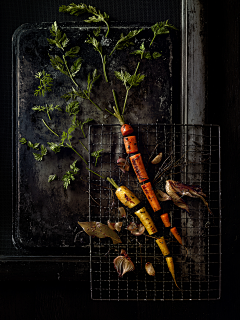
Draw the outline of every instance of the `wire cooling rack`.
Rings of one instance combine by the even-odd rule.
[[[131,221],[138,221],[133,210],[126,209],[128,216],[124,219],[119,216],[118,207],[122,205],[115,196],[111,185],[91,172],[89,174],[89,220],[101,222],[106,225],[108,220],[112,222],[123,221],[123,227],[119,234],[123,244],[113,245],[109,238],[102,239],[92,238],[90,248],[90,278],[92,299],[97,300],[214,300],[220,298],[221,290],[221,176],[220,149],[220,128],[216,125],[183,125],[149,124],[135,126],[134,130],[142,157],[155,189],[165,190],[165,179],[170,179],[191,185],[199,185],[206,195],[206,199],[213,214],[211,215],[200,198],[183,197],[190,209],[190,214],[174,205],[171,201],[161,202],[162,209],[161,213],[168,212],[171,219],[171,225],[176,226],[182,237],[184,246],[179,245],[173,237],[167,233],[161,221],[159,213],[154,213],[149,206],[132,169],[124,175],[115,164],[119,157],[127,158],[119,125],[96,125],[90,126],[89,135],[89,153],[103,149],[96,166],[93,160],[89,165],[90,169],[105,177],[110,176],[118,185],[122,184],[126,186],[136,194],[151,215],[159,231],[165,238],[174,261],[176,278],[180,291],[175,285],[164,258],[154,240],[146,235],[135,237],[125,229]],[[135,266],[135,270],[127,273],[121,279],[117,273],[112,262],[120,253],[121,249],[125,249]],[[156,272],[155,276],[149,276],[145,270],[145,262],[152,262]],[[152,165],[150,159],[160,152],[164,153],[161,164]]]

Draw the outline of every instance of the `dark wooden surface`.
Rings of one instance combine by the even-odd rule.
[[[56,277],[49,281],[45,281],[41,275],[41,266],[36,267],[36,277],[28,281],[22,281],[23,273],[15,269],[14,278],[12,275],[13,267],[11,263],[5,264],[4,269],[6,280],[0,283],[0,319],[7,319],[107,319],[150,319],[154,317],[169,319],[180,317],[187,319],[223,319],[227,318],[238,319],[239,303],[237,298],[239,294],[238,260],[237,255],[239,248],[239,225],[240,219],[238,201],[239,195],[240,123],[239,88],[240,68],[239,64],[240,16],[240,2],[236,0],[221,0],[210,6],[206,1],[202,1],[206,8],[207,48],[206,47],[208,76],[208,107],[207,122],[221,125],[222,145],[222,204],[223,208],[222,229],[222,296],[219,301],[153,302],[124,302],[90,301],[89,279],[79,279],[75,281],[66,281],[63,276],[59,281]],[[2,10],[1,24],[10,23],[7,18],[10,14],[11,7],[7,4],[6,11]],[[1,79],[1,91],[4,96],[4,81]],[[28,264],[23,264],[20,268],[28,268]],[[61,271],[61,263],[57,266]],[[11,32],[9,27],[9,37]],[[3,58],[1,63],[5,63]],[[9,142],[6,137],[5,141]]]

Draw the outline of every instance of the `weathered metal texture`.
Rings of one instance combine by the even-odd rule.
[[[182,62],[181,95],[181,120],[182,124],[191,125],[201,125],[205,124],[206,114],[206,96],[207,92],[206,83],[206,79],[207,75],[205,63],[206,56],[205,52],[206,48],[205,43],[206,42],[205,31],[204,8],[201,0],[182,0],[182,51],[181,58]],[[193,265],[186,263],[183,267],[185,273],[190,275],[193,271],[203,275],[207,273],[206,272],[204,261],[204,247],[206,244],[206,240],[199,237],[199,230],[194,229],[194,220],[188,218],[187,212],[182,212],[182,224],[183,236],[188,236],[190,249],[189,253],[192,257]],[[194,163],[196,159],[201,159],[201,150],[196,150],[194,157],[190,150],[191,132],[190,135],[186,126],[182,132],[183,146],[182,153],[187,154],[188,163]],[[199,185],[202,181],[202,175],[198,172],[204,172],[205,168],[200,164],[198,168],[193,168],[191,173]],[[196,126],[194,134],[199,137],[204,137],[199,142],[204,149],[204,138],[206,133],[202,126]],[[189,170],[186,168],[181,178],[184,183],[192,184],[189,180]],[[204,221],[199,217],[199,228],[204,230]],[[199,256],[192,254],[197,247]]]
[[[206,86],[207,80],[206,81],[207,74],[205,62],[206,58],[206,39],[205,35],[206,29],[204,17],[204,7],[201,0],[182,0],[182,46],[181,61],[182,65],[181,80],[182,81],[181,88],[181,124],[204,124],[206,115],[206,100],[207,90]]]
[[[47,40],[50,36],[50,23],[44,23],[37,25],[24,25],[18,29],[13,38],[14,57],[13,61],[14,67],[13,93],[14,99],[13,111],[15,119],[14,136],[14,203],[13,210],[14,224],[13,237],[16,247],[28,254],[55,255],[76,255],[87,254],[89,239],[87,235],[83,233],[77,223],[78,220],[84,221],[88,220],[88,183],[86,166],[70,148],[62,148],[61,152],[56,154],[48,149],[48,153],[41,162],[37,162],[32,155],[33,150],[26,146],[19,143],[19,139],[23,137],[34,143],[39,142],[48,148],[47,142],[60,142],[62,132],[67,130],[71,124],[71,117],[65,112],[61,113],[57,111],[51,112],[51,122],[45,113],[37,113],[32,110],[32,106],[49,104],[58,105],[65,111],[66,102],[59,97],[70,90],[73,85],[68,77],[53,69],[50,63],[48,53],[55,54],[54,50],[50,52]],[[159,51],[163,54],[160,59],[148,61],[142,60],[139,72],[146,75],[144,82],[138,87],[130,91],[125,116],[126,121],[134,124],[160,122],[172,123],[173,67],[172,38],[168,35],[158,36],[151,47],[151,52]],[[114,71],[126,70],[133,75],[139,56],[129,55],[130,51],[137,50],[142,42],[149,43],[153,35],[148,26],[119,24],[113,28],[107,40],[102,30],[99,38],[103,47],[103,53],[108,55],[123,31],[125,35],[131,30],[142,27],[146,28],[136,39],[134,49],[132,46],[123,51],[114,52],[111,60],[107,59],[107,72],[109,83],[105,82],[103,76],[101,80],[94,85],[91,98],[102,110],[106,108],[112,111],[114,101],[111,89],[115,89],[120,108],[122,108],[125,94],[124,85],[114,77]],[[92,34],[93,27],[86,26],[75,23],[65,23],[60,25],[70,39],[69,48],[78,44],[81,48],[80,55],[84,61],[80,73],[76,78],[82,90],[86,88],[88,73],[97,68],[102,73],[101,57],[85,40],[88,34]],[[117,119],[106,112],[101,112],[88,101],[82,99],[78,101],[80,105],[79,119],[83,121],[89,118],[95,119],[95,123],[107,124],[117,123]],[[54,79],[52,93],[47,93],[44,97],[34,96],[34,91],[38,85],[38,80],[33,76],[39,71],[44,70],[52,75]],[[69,165],[78,159],[77,166],[81,172],[65,191],[63,187],[62,177],[70,169]],[[88,152],[80,145],[79,140],[87,146],[87,141],[79,130],[72,141],[72,146],[88,160]],[[57,174],[59,180],[48,183],[48,177],[52,174]],[[51,133],[43,123],[43,118],[48,125],[59,137]]]

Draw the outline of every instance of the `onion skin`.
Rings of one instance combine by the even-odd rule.
[[[115,258],[113,262],[114,263],[114,267],[117,271],[120,278],[121,277],[126,273],[135,269],[135,267],[129,256],[127,255],[125,250],[121,250],[121,255]]]
[[[123,186],[122,186],[118,188],[115,193],[117,197],[121,203],[129,208],[133,208],[134,207],[138,204],[140,203],[139,199],[135,196],[133,192],[130,191],[127,187]]]

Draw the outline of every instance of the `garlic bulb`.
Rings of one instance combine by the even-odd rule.
[[[145,269],[147,273],[151,276],[155,276],[155,270],[152,264],[153,263],[147,262],[145,265]]]

